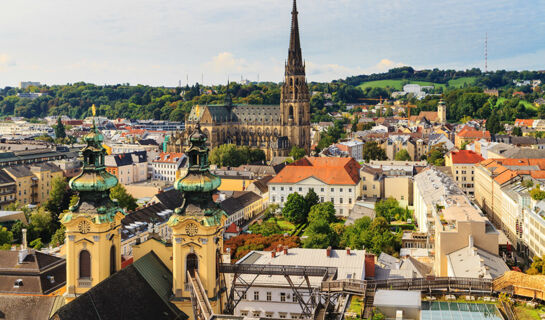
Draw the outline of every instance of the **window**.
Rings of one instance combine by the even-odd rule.
[[[284,187],[280,187],[280,191],[284,191]]]
[[[352,204],[352,198],[348,198],[348,203],[351,204]]]
[[[253,317],[260,317],[261,311],[253,311],[252,314]]]
[[[343,213],[343,209],[339,209],[341,216]]]
[[[254,291],[254,301],[259,301],[259,291]]]
[[[297,302],[297,297],[294,293],[292,296],[292,300],[293,302]]]
[[[79,278],[90,278],[91,274],[91,259],[89,251],[85,250],[81,250],[79,256]]]
[[[266,318],[272,318],[273,317],[273,313],[271,312],[267,312],[266,314]]]
[[[401,199],[402,200],[404,200],[404,196],[402,194]]]
[[[363,185],[363,190],[366,191],[367,190],[367,186],[365,185]]]
[[[266,295],[266,299],[267,301],[271,301],[272,299],[272,292],[267,292]]]
[[[298,188],[299,192],[302,192],[302,187],[300,187]]]
[[[286,313],[279,313],[279,318],[282,319],[286,319],[287,315]]]
[[[334,192],[334,188],[331,188],[331,192]]]
[[[272,202],[276,202],[276,199],[274,195],[272,198]]]
[[[348,192],[351,193],[352,191],[351,187],[350,189],[349,187]]]
[[[284,201],[284,196],[281,196],[281,201],[279,202],[283,203]]]
[[[275,191],[277,189],[274,187],[272,187],[272,190]]]
[[[343,188],[340,188],[340,192],[342,193],[343,192]]]
[[[241,312],[241,316],[246,317],[248,315],[248,311],[244,310],[242,311]]]
[[[343,198],[339,198],[339,203],[342,204],[343,202]]]
[[[322,195],[320,198],[320,202],[324,202],[324,198]]]
[[[331,198],[330,202],[331,201],[333,204],[334,202],[334,198]]]
[[[280,294],[280,300],[281,302],[285,302],[286,300],[286,293],[282,292]]]
[[[246,291],[244,291],[240,293],[242,299],[245,299],[243,300],[247,299],[247,296]]]
[[[292,191],[292,187],[289,187],[289,191]]]
[[[324,188],[321,188],[321,192],[324,192]]]

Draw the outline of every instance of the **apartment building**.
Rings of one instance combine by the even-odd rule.
[[[468,198],[453,179],[434,167],[430,167],[415,176],[414,191],[414,213],[421,233],[427,233],[434,245],[434,271],[436,276],[496,278],[509,269],[498,256],[499,250],[499,233],[490,222]],[[473,267],[464,269],[464,265]]]
[[[491,137],[489,131],[482,130],[478,130],[470,126],[465,125],[460,131],[456,133],[455,138],[455,146],[459,149],[463,149],[462,146],[466,144],[472,143],[475,141],[483,139],[487,141],[491,141]]]
[[[402,207],[413,205],[413,176],[427,166],[427,161],[371,161],[363,165],[360,171],[362,190],[362,194],[365,198],[378,199],[394,198],[399,202]]]
[[[127,185],[139,182],[146,181],[148,177],[148,168],[147,155],[146,151],[136,151],[136,152],[111,155],[106,156],[105,159],[106,171],[116,176],[121,184]]]
[[[63,171],[52,163],[43,163],[30,166],[20,166],[5,168],[2,170],[15,181],[16,187],[16,201],[23,205],[34,204],[39,204],[45,202],[49,197],[49,195],[52,185],[54,179],[63,177]]]
[[[181,176],[180,170],[186,162],[186,156],[182,153],[168,152],[170,153],[162,152],[152,161],[152,179],[157,180],[173,182]]]
[[[394,160],[397,153],[402,150],[406,150],[410,156],[411,160],[416,161],[420,160],[423,155],[427,153],[428,148],[423,138],[413,137],[410,135],[390,134],[386,140],[383,145],[383,147],[389,160]]]
[[[358,162],[351,158],[339,158],[329,157],[325,158],[311,157],[306,157],[286,166],[273,178],[268,183],[269,189],[270,203],[274,203],[278,204],[282,207],[290,194],[297,192],[302,195],[306,195],[310,189],[314,190],[322,202],[331,201],[334,205],[338,216],[348,216],[357,199],[361,194],[361,181],[359,173],[361,167]]]
[[[241,191],[233,193],[232,197],[226,199],[220,203],[220,206],[227,214],[229,216],[224,226],[227,227],[234,223],[239,226],[241,226],[265,210],[267,203],[262,200],[264,199],[252,191]]]
[[[347,141],[345,142],[341,142],[336,145],[339,150],[345,152],[348,156],[353,158],[359,161],[363,160],[363,149],[364,143],[363,143],[359,141]]]
[[[470,197],[474,197],[474,168],[476,164],[484,160],[482,156],[471,150],[460,150],[458,151],[453,151],[445,155],[445,166],[450,167],[452,171],[452,175],[464,193]]]
[[[0,211],[5,210],[7,206],[8,206],[16,201],[16,182],[12,177],[2,170],[0,170]]]

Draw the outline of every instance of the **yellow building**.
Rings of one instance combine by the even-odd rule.
[[[18,202],[23,205],[34,204],[39,204],[45,202],[49,197],[49,195],[52,185],[54,179],[63,177],[63,171],[55,165],[50,163],[42,163],[29,166],[20,166],[4,168],[3,170],[15,181],[16,187],[16,191],[15,195]]]
[[[119,270],[121,265],[121,253],[120,234],[119,230],[124,213],[115,202],[110,199],[110,189],[117,185],[118,179],[106,171],[104,160],[107,151],[102,147],[103,136],[97,129],[93,120],[92,131],[83,138],[87,145],[81,152],[83,159],[83,169],[79,175],[70,180],[69,187],[78,193],[79,199],[78,203],[62,214],[60,218],[62,223],[66,228],[65,250],[66,254],[66,288],[65,297],[67,303],[71,301]]]
[[[473,198],[475,194],[474,176],[475,165],[485,160],[480,154],[470,150],[460,150],[458,151],[453,151],[445,155],[445,166],[450,167],[452,175],[459,186],[469,197]]]

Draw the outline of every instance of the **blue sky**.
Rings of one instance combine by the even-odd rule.
[[[282,81],[289,36],[291,0],[149,0],[100,0],[86,1],[60,0],[19,0],[2,2],[0,9],[0,87],[28,80],[51,84],[85,81],[100,84],[128,83],[174,86],[181,80],[184,85],[188,75],[190,83],[200,82],[203,73],[205,84],[225,83],[227,78],[257,80]],[[461,69],[484,66],[484,37],[488,31],[489,69],[543,70],[545,66],[545,1],[483,0],[298,0],[303,55],[307,63],[308,81],[328,81],[352,75],[385,71],[395,66],[410,65],[418,69],[435,67]]]

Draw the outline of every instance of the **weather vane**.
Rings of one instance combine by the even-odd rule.
[[[94,118],[96,115],[96,108],[94,103],[91,108],[92,108],[92,113]]]

